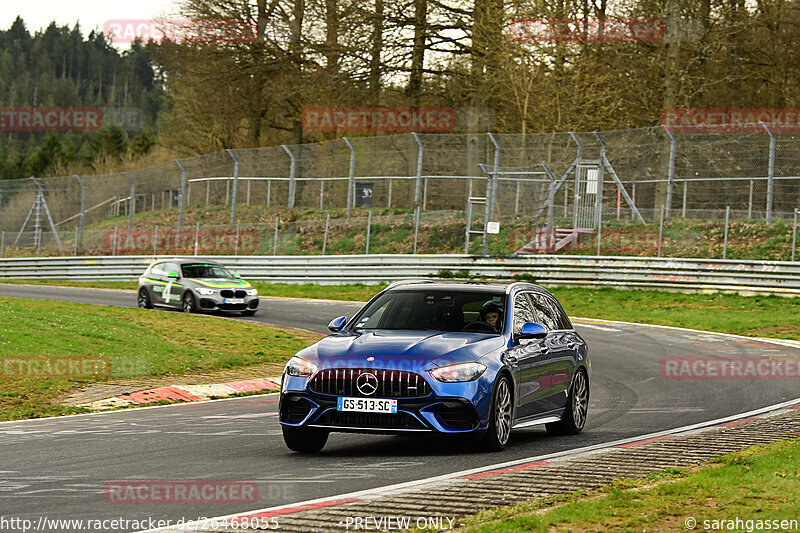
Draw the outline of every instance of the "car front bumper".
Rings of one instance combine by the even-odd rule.
[[[197,302],[197,310],[206,311],[212,311],[235,312],[249,310],[256,310],[259,306],[259,299],[258,295],[241,298],[242,303],[230,303],[231,298],[224,298],[218,293],[211,295],[203,295],[193,292]]]
[[[359,394],[326,394],[313,390],[310,386],[311,378],[283,375],[279,413],[280,424],[288,427],[324,429],[336,432],[402,434],[412,432],[435,432],[445,434],[482,434],[488,426],[489,408],[494,376],[483,375],[474,381],[462,383],[441,383],[427,375],[426,380],[430,386],[430,393],[420,397],[394,397],[389,394],[377,394],[373,398],[397,400],[397,413],[367,413],[336,410],[338,397],[367,397]]]

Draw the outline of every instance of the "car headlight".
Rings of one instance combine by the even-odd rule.
[[[195,288],[196,292],[201,295],[208,296],[214,295],[216,291],[214,289],[206,288]]]
[[[258,292],[256,288],[252,288],[248,290],[247,291],[247,295],[250,296],[255,296],[259,293]]]
[[[285,370],[288,375],[300,377],[309,377],[315,373],[318,368],[315,364],[298,357],[292,357],[287,364]]]
[[[441,367],[428,371],[436,380],[447,383],[458,382],[464,382],[473,381],[483,374],[486,369],[485,365],[475,362],[471,362]]]

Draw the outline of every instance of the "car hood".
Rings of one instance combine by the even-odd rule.
[[[502,336],[470,332],[410,331],[384,331],[349,332],[332,335],[299,352],[298,356],[316,363],[322,368],[353,367],[369,367],[392,369],[407,369],[440,366],[465,362],[476,361],[488,353],[504,346],[505,340]],[[374,357],[374,361],[368,362],[367,357]]]
[[[186,281],[194,283],[200,286],[219,289],[226,288],[240,288],[245,289],[251,287],[251,284],[241,279],[233,278],[186,278]]]

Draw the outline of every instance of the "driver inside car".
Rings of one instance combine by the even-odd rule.
[[[502,329],[502,314],[503,316],[502,307],[498,303],[492,300],[487,302],[481,307],[480,312],[481,320],[494,328],[499,333]]]

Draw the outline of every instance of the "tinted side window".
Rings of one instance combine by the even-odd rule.
[[[559,304],[552,298],[547,297],[547,301],[553,311],[553,313],[557,320],[558,324],[558,329],[572,329],[571,323]]]
[[[538,294],[530,294],[533,306],[536,313],[539,316],[540,322],[546,329],[551,330],[561,329],[559,321],[556,317],[557,316],[544,295]]]
[[[536,316],[526,293],[516,294],[514,302],[513,329],[513,333],[517,334],[521,332],[523,324],[527,322],[537,322]]]

